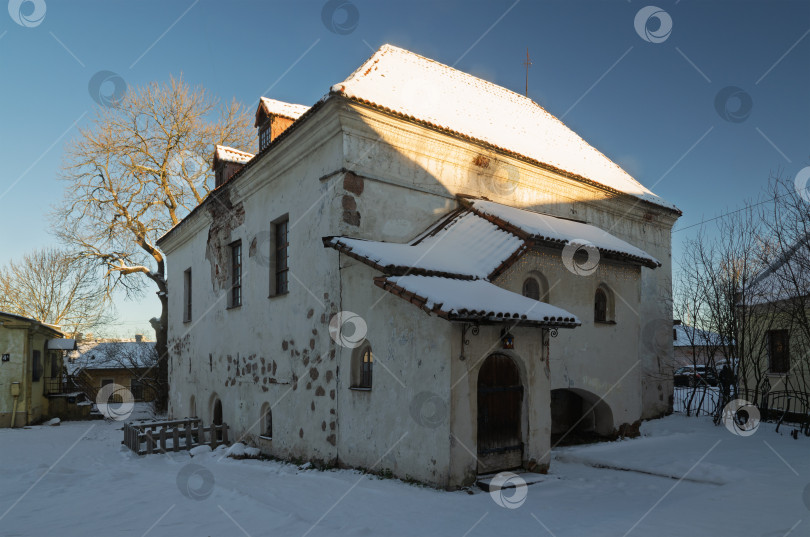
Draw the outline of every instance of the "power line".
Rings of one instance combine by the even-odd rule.
[[[715,217],[702,221],[698,223],[683,227],[672,231],[674,233],[695,227],[740,212],[746,209],[755,207],[760,205],[778,200],[791,194],[790,192],[787,193],[772,199],[768,199],[749,205],[745,205],[741,208],[721,214]]]

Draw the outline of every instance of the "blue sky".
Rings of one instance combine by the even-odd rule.
[[[528,46],[533,64],[529,72],[529,95],[652,190],[684,210],[674,234],[673,257],[680,255],[680,242],[699,228],[678,230],[739,207],[762,190],[771,172],[780,171],[791,178],[810,161],[810,1],[655,1],[658,13],[636,32],[634,20],[647,1],[421,1],[345,0],[331,18],[329,9],[342,1],[259,2],[198,0],[144,1],[11,0],[9,10],[0,10],[0,151],[4,169],[0,183],[0,264],[35,247],[55,244],[48,227],[48,206],[59,199],[64,185],[56,179],[62,156],[62,146],[86,120],[96,104],[87,88],[92,76],[103,69],[117,74],[132,86],[183,74],[188,83],[200,84],[223,99],[236,98],[252,108],[260,95],[311,105],[386,42],[401,46],[522,93],[525,73],[522,63]],[[112,330],[122,335],[148,330],[147,319],[160,311],[150,292],[141,303],[119,301],[120,324]],[[719,109],[735,122],[722,118],[716,103],[717,94],[730,85],[739,88]],[[662,33],[661,18],[673,21],[670,34]]]

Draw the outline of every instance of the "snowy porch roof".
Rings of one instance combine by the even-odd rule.
[[[390,243],[342,237],[325,237],[324,244],[352,257],[360,260],[389,275],[417,274],[443,276],[465,279],[487,279],[508,260],[526,248],[524,240],[467,210],[463,209],[455,211],[432,226],[426,233],[409,243]]]
[[[496,286],[484,280],[464,280],[431,276],[408,275],[396,277],[379,276],[374,279],[375,285],[416,305],[425,311],[451,321],[464,321],[484,323],[505,322],[551,327],[572,328],[581,324],[576,316],[560,308],[528,298]]]
[[[562,247],[574,241],[579,242],[586,241],[597,247],[602,255],[617,256],[653,268],[662,266],[659,261],[644,251],[593,225],[517,208],[482,199],[467,200],[462,198],[462,204],[468,205],[473,212],[524,238],[539,242],[557,244]]]
[[[383,45],[376,53],[344,81],[332,87],[331,92],[446,130],[458,135],[487,143],[497,149],[526,158],[620,193],[626,194],[679,213],[675,206],[656,195],[539,105],[530,99],[502,87],[411,52],[389,45]]]
[[[324,244],[371,266],[392,277],[409,274],[450,277],[461,279],[482,279],[493,280],[534,244],[562,248],[569,243],[586,241],[597,247],[601,255],[656,268],[661,264],[650,255],[603,230],[591,225],[515,208],[485,200],[460,199],[463,207],[438,221],[426,232],[410,243],[391,243],[343,237],[324,237]]]
[[[212,168],[215,168],[218,162],[227,162],[240,164],[244,164],[253,158],[253,154],[246,152],[227,146],[217,145],[215,149],[212,165]]]

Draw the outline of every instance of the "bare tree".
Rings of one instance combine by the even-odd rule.
[[[742,388],[747,391],[749,382],[754,389],[759,385],[760,373],[759,363],[764,355],[767,315],[763,316],[763,308],[770,307],[762,299],[763,287],[754,283],[768,264],[770,239],[754,203],[717,221],[710,229],[701,229],[697,236],[685,242],[684,256],[680,263],[675,310],[677,314],[686,319],[696,328],[706,332],[694,332],[692,345],[701,346],[706,366],[716,370],[717,358],[728,358],[735,377],[742,379]]]
[[[207,196],[213,184],[209,163],[215,143],[248,150],[255,142],[251,118],[244,108],[234,101],[222,107],[201,88],[191,88],[181,79],[172,78],[167,84],[154,83],[142,88],[131,89],[114,108],[99,108],[89,127],[81,130],[77,138],[67,145],[62,177],[68,183],[64,201],[53,213],[53,225],[57,236],[103,267],[108,289],[123,288],[129,296],[137,295],[150,286],[156,289],[162,308],[160,318],[151,321],[156,333],[156,347],[159,357],[157,378],[161,384],[157,404],[159,410],[165,410],[168,399],[167,327],[168,290],[164,255],[156,245],[157,239],[175,225]]]
[[[0,310],[35,319],[46,324],[59,325],[70,337],[75,337],[77,333],[93,329],[110,321],[111,317],[106,289],[96,266],[85,258],[64,250],[50,248],[37,250],[26,254],[19,261],[11,261],[0,269]]]
[[[810,393],[810,304],[810,231],[810,191],[801,189],[793,181],[777,173],[772,176],[769,185],[769,194],[772,201],[771,211],[766,214],[764,221],[772,237],[773,262],[767,274],[761,279],[768,287],[772,324],[777,328],[789,331],[790,363],[786,374],[777,381],[783,385],[773,384],[774,389],[803,394]]]

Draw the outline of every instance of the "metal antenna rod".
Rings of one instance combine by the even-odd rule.
[[[523,63],[523,64],[526,68],[526,75],[525,96],[529,97],[528,96],[528,74],[529,68],[532,64],[529,54],[528,48],[527,46],[526,55],[526,59]]]

